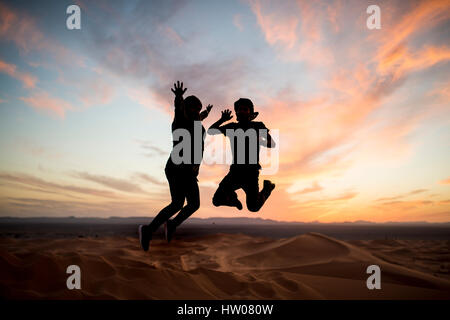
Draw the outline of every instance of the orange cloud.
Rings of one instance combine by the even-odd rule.
[[[24,87],[29,88],[34,88],[36,84],[37,80],[37,78],[31,74],[27,73],[23,73],[18,71],[16,65],[12,64],[8,64],[7,62],[0,60],[0,72],[6,73],[10,76],[19,80],[23,83]]]
[[[290,61],[305,61],[314,65],[321,65],[330,64],[334,59],[333,54],[329,50],[322,32],[322,24],[325,22],[331,22],[336,30],[339,9],[339,5],[333,6],[334,14],[331,19],[326,15],[330,10],[323,9],[321,4],[317,2],[310,3],[305,1],[293,2],[284,2],[283,5],[276,4],[272,4],[259,0],[250,0],[249,3],[254,14],[268,44],[275,47],[280,50],[281,58]]]
[[[439,181],[440,184],[450,184],[450,176],[449,178]]]
[[[341,206],[345,205],[348,201],[358,196],[358,192],[348,192],[341,195],[333,197],[324,198],[301,201],[301,197],[296,198],[297,203],[290,206],[291,209],[303,211],[307,209],[313,210],[317,218],[322,218],[333,214],[337,212]]]
[[[418,50],[410,51],[406,41],[412,39],[413,35],[443,21],[449,15],[440,11],[444,7],[442,2],[434,2],[427,8],[427,2],[422,3],[411,14],[407,14],[399,19],[399,14],[394,17],[401,22],[382,25],[390,31],[381,36],[377,34],[380,50],[369,50],[374,35],[365,33],[353,34],[351,30],[341,30],[340,25],[336,27],[343,32],[348,32],[348,39],[366,41],[367,47],[356,46],[352,43],[322,43],[323,39],[321,22],[327,19],[321,19],[323,6],[318,2],[299,2],[300,12],[298,16],[301,35],[294,33],[286,41],[278,43],[273,35],[279,27],[272,26],[275,16],[280,24],[290,20],[291,15],[281,9],[267,10],[265,1],[252,1],[251,5],[267,41],[271,45],[284,44],[284,49],[293,53],[309,45],[325,54],[330,50],[340,55],[341,59],[339,64],[329,64],[328,78],[320,83],[323,94],[317,103],[309,105],[298,99],[290,99],[280,96],[266,98],[264,117],[271,120],[267,125],[272,128],[282,128],[280,154],[281,163],[279,176],[286,182],[300,179],[316,179],[322,174],[335,174],[346,170],[360,160],[378,159],[377,155],[384,154],[384,160],[397,158],[401,159],[411,154],[412,145],[407,139],[430,114],[429,110],[405,118],[389,117],[373,118],[368,122],[367,117],[374,114],[379,108],[386,108],[386,99],[402,85],[406,75],[428,68],[450,58],[449,49],[446,45],[427,44]],[[348,10],[341,9],[343,3],[333,2],[325,12],[329,12],[334,8],[338,9],[330,21],[338,22]],[[396,30],[404,32],[395,42],[397,46],[391,46],[391,33]],[[307,56],[319,57],[314,50],[306,50],[301,60],[308,60]],[[418,26],[410,27],[411,22],[417,22]]]
[[[389,94],[397,85],[389,80],[380,81],[374,73],[368,68],[367,63],[360,62],[352,69],[337,68],[330,70],[330,80],[323,83],[323,95],[305,102],[281,97],[267,97],[266,113],[261,116],[270,119],[269,128],[283,128],[280,139],[282,139],[280,155],[281,160],[280,175],[286,175],[287,179],[295,179],[292,174],[306,178],[335,169],[339,170],[349,167],[350,163],[346,156],[351,145],[345,146],[358,129],[364,124],[363,119],[380,105],[380,99]],[[301,2],[302,29],[305,34],[301,46],[313,45],[321,49],[321,30],[316,20],[321,8]],[[270,43],[270,32],[276,30],[269,28],[270,17],[266,20],[259,2],[253,2],[253,8]],[[307,50],[301,58],[305,59],[308,55],[314,58],[318,56],[314,50]],[[323,158],[324,153],[340,147],[342,151]],[[342,96],[340,100],[335,99],[329,89],[339,92]],[[285,19],[281,15],[278,20],[281,24]],[[291,148],[298,143],[299,148]],[[296,37],[290,37],[293,42]]]
[[[304,194],[308,193],[315,192],[323,190],[323,187],[320,186],[316,180],[311,187],[305,188],[301,190],[296,192],[297,191],[291,191],[296,193],[294,194]]]
[[[393,211],[409,210],[416,209],[421,207],[433,205],[436,202],[429,200],[413,200],[409,201],[394,201],[384,202],[382,205],[384,210]]]
[[[435,89],[430,92],[429,91],[429,96],[433,96],[437,97],[437,100],[442,103],[449,103],[450,101],[450,81],[449,81],[442,83],[438,84],[438,85]]]
[[[400,46],[408,40],[413,35],[424,32],[434,27],[440,23],[450,18],[450,3],[445,0],[428,0],[424,1],[420,1],[417,5],[413,6],[411,11],[407,13],[400,20],[397,15],[391,15],[391,21],[384,21],[383,23],[390,32],[385,33],[381,33],[382,37],[380,39],[382,43],[377,55],[380,60],[390,55]]]
[[[296,29],[299,22],[297,18],[293,15],[288,17],[280,15],[273,11],[269,13],[263,12],[264,10],[260,1],[251,1],[250,4],[252,9],[256,16],[257,21],[263,32],[266,40],[270,45],[274,45],[278,43],[287,48],[292,48],[295,44],[297,40],[297,36]]]
[[[405,45],[401,45],[382,58],[378,65],[378,71],[382,74],[392,73],[394,75],[394,79],[398,79],[408,72],[415,71],[428,68],[438,63],[445,61],[450,60],[450,47],[445,46],[439,47],[428,46],[418,52],[412,53],[407,49]]]
[[[405,194],[397,195],[399,196],[389,197],[385,197],[376,199],[375,201],[390,201],[396,200],[407,197],[411,195],[413,195],[421,193],[428,191],[427,189],[417,189]],[[387,202],[389,203],[391,202]]]
[[[382,74],[391,74],[397,79],[401,77],[406,73],[427,68],[436,64],[450,59],[450,48],[446,45],[439,46],[429,45],[423,46],[423,49],[418,49],[416,44],[414,49],[410,49],[408,45],[411,41],[450,18],[450,2],[443,0],[431,0],[429,1],[421,1],[400,19],[398,18],[399,14],[390,16],[388,21],[383,22],[388,32],[380,33],[380,37],[376,40],[381,44],[374,59],[378,64],[377,70]]]

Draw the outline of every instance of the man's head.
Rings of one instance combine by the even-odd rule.
[[[195,96],[191,95],[193,96],[188,96],[184,101],[184,108],[185,116],[190,120],[200,120],[200,112],[202,108],[202,104],[200,100]]]
[[[242,122],[247,122],[252,120],[254,113],[254,108],[253,104],[251,100],[246,98],[241,98],[235,102],[234,105],[234,109],[236,114],[237,120],[237,121]]]

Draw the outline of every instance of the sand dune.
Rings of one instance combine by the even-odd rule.
[[[70,239],[21,239],[5,238],[0,240],[0,297],[12,299],[197,299],[450,299],[450,281],[447,277],[433,275],[433,271],[422,264],[409,268],[406,257],[427,255],[424,246],[404,242],[356,241],[352,243],[338,240],[317,233],[311,233],[291,238],[278,240],[237,234],[221,234],[174,240],[170,245],[159,239],[154,240],[148,253],[141,251],[137,238],[121,238],[117,237]],[[372,264],[381,266],[382,290],[368,290],[366,286],[366,267]],[[81,267],[81,290],[67,290],[66,285],[66,267],[74,264]],[[440,248],[448,256],[448,242],[446,247]]]

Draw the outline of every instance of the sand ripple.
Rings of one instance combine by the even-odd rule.
[[[175,240],[170,245],[161,240],[154,240],[148,253],[141,251],[137,238],[38,239],[0,239],[0,297],[12,299],[233,299],[450,299],[450,281],[426,268],[427,264],[421,262],[420,257],[431,259],[449,255],[449,246],[436,241],[435,256],[430,253],[429,243],[423,242],[376,241],[344,242],[319,234],[312,233],[286,239],[273,239],[247,236],[242,234],[221,234]],[[382,290],[368,290],[366,286],[366,267],[372,264],[380,265],[382,272]],[[81,290],[67,290],[66,285],[66,267],[73,264],[81,266]],[[416,266],[404,259],[415,255],[420,264]]]

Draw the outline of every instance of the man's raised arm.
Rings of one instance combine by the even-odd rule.
[[[227,110],[222,111],[222,114],[220,119],[210,126],[208,130],[208,134],[213,135],[219,134],[222,133],[224,134],[223,130],[220,130],[223,128],[219,127],[225,122],[230,120],[230,119],[234,117],[231,115],[231,111],[227,109]]]
[[[206,108],[206,110],[202,111],[200,114],[200,120],[202,121],[207,117],[208,117],[209,114],[213,106],[209,104]]]

